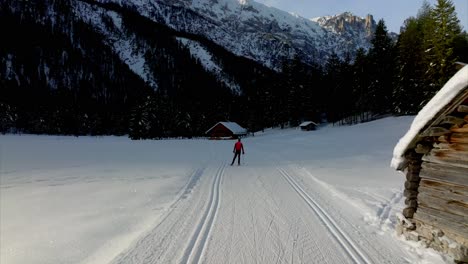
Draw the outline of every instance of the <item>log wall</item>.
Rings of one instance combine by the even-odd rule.
[[[455,260],[468,263],[468,113],[468,105],[462,104],[456,108],[451,114],[441,118],[438,126],[429,128],[420,135],[420,141],[414,149],[407,152],[406,159],[407,163],[405,189],[404,195],[406,207],[403,212],[404,218],[411,223],[401,223],[400,232],[410,239],[414,240],[423,241],[430,247],[453,256]]]

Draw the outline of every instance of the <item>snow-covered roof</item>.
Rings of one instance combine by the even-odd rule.
[[[220,122],[216,124],[208,130],[205,132],[208,133],[219,124],[221,124],[231,131],[235,135],[239,135],[246,134],[247,132],[247,130],[235,122]]]
[[[317,126],[318,125],[314,122],[310,121],[306,121],[304,122],[299,125],[300,127],[307,126],[311,124],[313,124]]]
[[[441,112],[445,110],[444,108],[461,94],[468,91],[468,65],[457,72],[445,85],[417,115],[414,120],[408,132],[402,137],[394,148],[393,157],[391,164],[393,168],[400,170],[404,169],[404,165],[405,161],[404,156],[407,150],[415,146],[418,140],[418,135],[431,125],[434,120]]]

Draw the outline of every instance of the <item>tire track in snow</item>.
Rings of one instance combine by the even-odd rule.
[[[281,168],[277,168],[277,169],[283,177],[297,193],[308,205],[315,213],[328,229],[336,240],[343,248],[355,263],[359,263],[370,264],[372,263],[360,249],[356,245],[348,235],[342,230],[328,213],[309,195],[303,189],[286,171]]]
[[[199,263],[204,251],[213,226],[214,220],[217,214],[218,209],[220,201],[220,185],[221,179],[224,174],[226,164],[223,164],[218,170],[213,181],[210,197],[209,201],[202,218],[198,224],[194,233],[191,238],[182,258],[181,263]]]

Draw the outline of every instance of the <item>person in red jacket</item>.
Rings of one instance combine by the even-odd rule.
[[[236,142],[234,146],[233,153],[235,153],[233,160],[231,164],[231,167],[234,163],[236,158],[238,158],[238,165],[240,165],[240,160],[241,152],[242,150],[242,154],[245,154],[244,150],[243,145],[240,138],[239,137],[238,142]]]

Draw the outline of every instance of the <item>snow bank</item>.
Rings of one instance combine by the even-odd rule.
[[[418,135],[443,108],[459,95],[462,91],[466,89],[468,85],[468,66],[465,66],[454,75],[434,97],[418,114],[414,120],[408,132],[400,139],[393,152],[393,158],[390,166],[401,171],[403,165],[405,152],[414,145]]]

